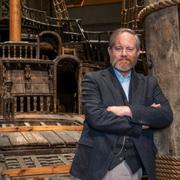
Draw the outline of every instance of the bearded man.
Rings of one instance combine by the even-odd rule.
[[[155,162],[156,148],[153,141],[153,131],[159,129],[169,126],[173,119],[172,111],[168,101],[164,95],[157,81],[154,77],[136,73],[134,70],[140,51],[140,41],[138,36],[133,30],[124,28],[125,29],[118,29],[111,34],[108,50],[111,65],[109,68],[95,72],[88,73],[83,80],[82,100],[85,117],[84,126],[81,137],[77,145],[77,149],[71,169],[71,174],[78,180],[140,180],[143,174],[147,174],[149,180],[155,180]]]

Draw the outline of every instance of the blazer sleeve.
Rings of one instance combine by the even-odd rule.
[[[90,127],[96,130],[105,132],[131,136],[135,137],[140,135],[142,130],[142,125],[136,124],[134,122],[130,122],[130,118],[126,116],[124,117],[120,117],[116,115],[113,113],[106,111],[106,107],[104,107],[99,86],[99,85],[96,80],[92,75],[88,74],[89,75],[86,75],[83,81],[82,98],[83,108],[85,116],[85,119]]]
[[[132,122],[144,125],[147,125],[151,127],[152,128],[164,128],[168,126],[169,126],[173,119],[173,114],[169,103],[167,99],[164,95],[156,79],[152,77],[151,77],[149,81],[150,85],[148,89],[152,90],[152,101],[157,104],[161,104],[161,107],[159,108],[155,108],[148,105],[149,106],[142,105],[138,105],[130,106],[132,113],[133,118],[131,120]]]

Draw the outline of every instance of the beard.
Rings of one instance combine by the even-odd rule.
[[[132,61],[126,58],[122,58],[124,59],[111,59],[111,63],[112,67],[113,67],[120,71],[121,72],[128,72],[136,65],[137,61],[137,60]]]

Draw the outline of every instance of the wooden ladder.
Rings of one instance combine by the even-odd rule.
[[[53,3],[56,15],[56,18],[60,19],[58,20],[65,19],[69,19],[69,16],[66,5],[65,0],[53,0]]]

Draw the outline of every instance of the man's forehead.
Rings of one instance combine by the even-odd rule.
[[[116,37],[122,37],[120,36],[126,37],[130,37],[135,38],[135,34],[132,34],[128,32],[121,32],[123,33],[118,33]]]

